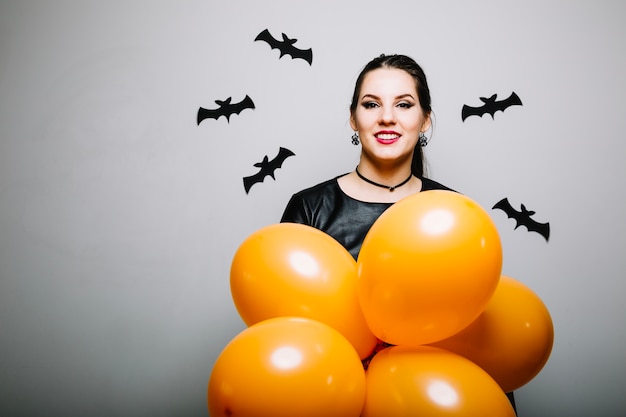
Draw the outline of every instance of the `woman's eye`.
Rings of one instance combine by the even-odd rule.
[[[405,108],[407,109],[413,107],[414,104],[412,103],[406,102],[402,102],[398,104],[398,107]]]
[[[378,105],[378,104],[374,102],[365,102],[362,104],[365,109],[371,109],[379,106]]]

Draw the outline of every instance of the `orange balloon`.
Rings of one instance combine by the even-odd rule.
[[[472,362],[460,356],[442,349],[425,346],[412,347],[404,346],[395,346],[383,350],[374,356],[366,375],[366,394],[362,417],[384,417],[427,416],[432,417],[481,416],[514,417],[516,413],[506,395],[492,378],[483,370]]]
[[[296,316],[310,318],[326,323],[340,332],[352,343],[361,358],[367,357],[376,346],[376,338],[366,324],[357,296],[356,287],[356,262],[347,250],[332,237],[310,226],[292,223],[281,223],[265,227],[250,235],[239,247],[232,262],[230,274],[231,293],[237,310],[246,324],[250,325],[269,318],[287,316]]]
[[[367,234],[357,261],[358,273],[358,295],[366,321],[377,338],[394,345],[415,346],[434,342],[451,336],[470,324],[480,314],[495,291],[502,269],[502,249],[498,232],[488,213],[471,199],[461,194],[445,190],[433,190],[416,194],[399,201],[382,214]]]
[[[544,303],[530,288],[510,277],[503,276],[492,298],[484,311],[474,322],[457,334],[434,345],[457,353],[471,360],[480,366],[496,380],[504,391],[509,392],[519,388],[527,383],[539,373],[549,358],[553,346],[554,332],[551,316]]]
[[[337,331],[325,324],[311,319],[287,317],[279,317],[258,323],[247,328],[234,338],[218,356],[209,379],[207,398],[210,417],[238,416],[243,417],[321,417],[355,417],[360,415],[365,395],[365,374],[360,359],[351,344]]]

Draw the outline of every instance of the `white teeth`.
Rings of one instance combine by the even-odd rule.
[[[389,140],[396,139],[400,136],[396,134],[379,134],[378,133],[377,138],[383,140]]]

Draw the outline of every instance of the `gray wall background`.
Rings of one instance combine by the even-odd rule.
[[[551,241],[519,228],[500,211],[489,210],[503,237],[504,273],[529,285],[547,304],[555,324],[555,345],[544,371],[516,393],[520,417],[626,415],[625,244],[625,163],[626,100],[625,3],[614,1],[342,1],[80,1],[3,1],[0,7],[0,412],[4,416],[206,416],[206,386],[214,361],[230,339],[245,328],[230,299],[229,266],[236,248],[253,231],[278,221],[289,196],[297,190],[353,169],[359,152],[350,142],[348,107],[354,79],[364,63],[380,53],[405,53],[419,60],[429,76],[436,118],[434,137],[426,149],[432,177],[474,198],[487,209],[503,197],[536,211],[535,220],[551,222]],[[478,104],[478,96],[507,96],[514,90],[525,104],[494,115],[460,121],[462,104]],[[286,57],[253,38],[264,29],[298,38],[297,46],[313,48],[313,65]],[[245,194],[241,178],[257,172],[253,165],[282,146],[296,152],[275,175]],[[215,99],[241,100],[248,93],[258,108],[196,125],[197,107],[213,107]]]

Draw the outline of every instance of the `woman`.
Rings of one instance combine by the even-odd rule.
[[[371,226],[382,213],[394,203],[414,193],[436,189],[451,190],[445,186],[424,176],[424,159],[422,149],[428,143],[425,134],[431,126],[431,99],[426,77],[422,69],[412,58],[402,55],[381,55],[368,63],[357,78],[350,108],[350,125],[355,132],[352,138],[354,145],[362,144],[359,162],[355,170],[296,193],[291,197],[280,221],[300,223],[315,227],[334,237],[357,259],[363,241]],[[365,368],[376,352],[388,345],[381,342],[373,354],[364,361]],[[514,393],[507,393],[508,397],[515,409]]]
[[[280,221],[307,224],[325,232],[340,242],[356,260],[366,234],[376,219],[395,202],[412,194],[428,190],[449,188],[424,176],[424,164],[422,148],[428,143],[425,134],[431,126],[431,99],[426,77],[420,66],[412,58],[402,55],[381,55],[368,63],[357,78],[350,108],[350,125],[355,132],[352,138],[353,143],[362,145],[359,163],[355,170],[299,192],[292,196]]]

